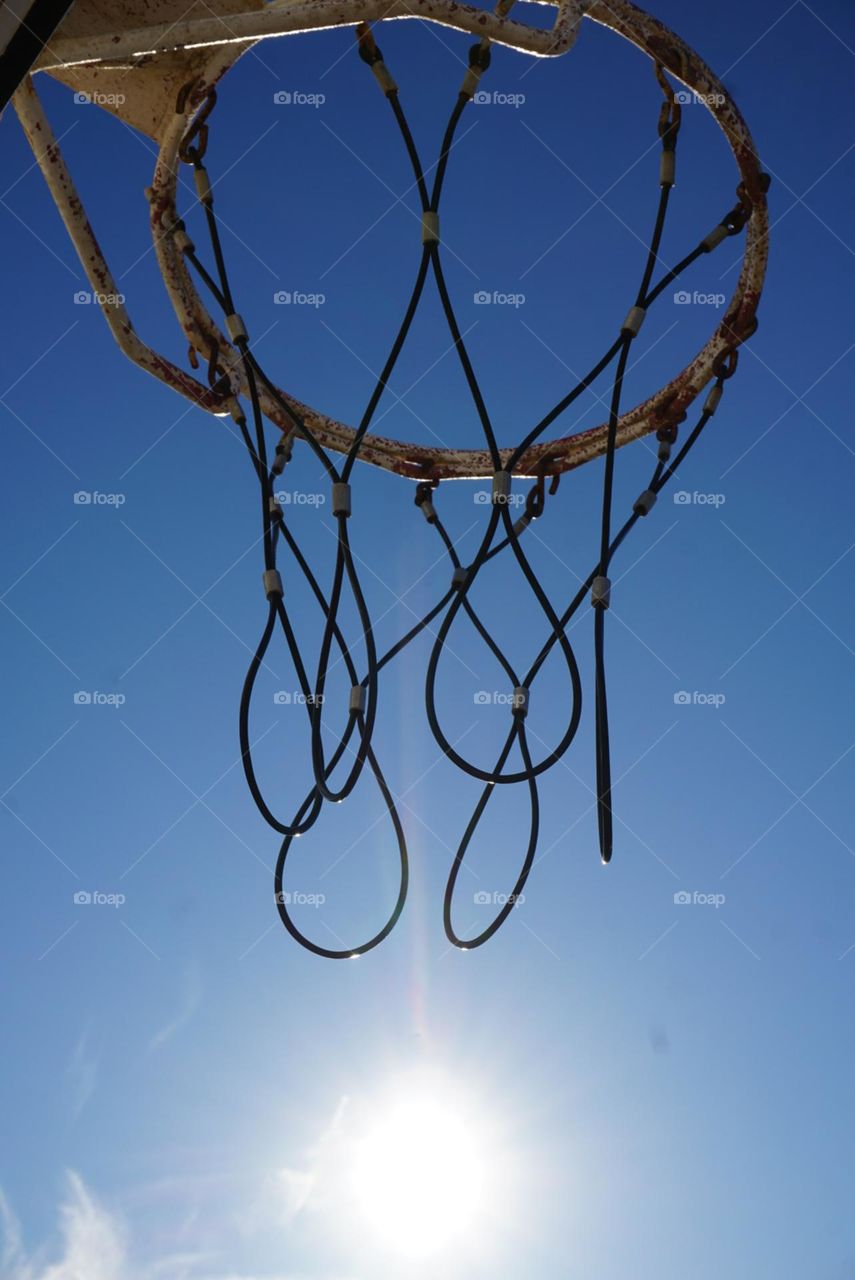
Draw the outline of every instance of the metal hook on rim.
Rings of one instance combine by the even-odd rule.
[[[206,151],[208,140],[208,131],[207,120],[216,105],[217,95],[214,87],[210,85],[205,94],[200,108],[178,147],[178,157],[186,163],[196,164],[200,163]],[[184,85],[180,91],[176,103],[176,112],[183,115],[186,110],[188,100],[192,95],[193,90],[198,88],[203,82],[198,80]],[[199,143],[195,146],[191,145],[197,137]]]

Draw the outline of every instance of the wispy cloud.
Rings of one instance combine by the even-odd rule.
[[[22,1243],[19,1225],[4,1194],[0,1190],[0,1229],[2,1233],[2,1253],[0,1257],[3,1276],[12,1275],[12,1267],[17,1265],[22,1256]]]
[[[288,1167],[280,1169],[276,1177],[276,1194],[285,1223],[289,1226],[302,1212],[322,1210],[325,1206],[330,1189],[337,1186],[341,1171],[345,1123],[348,1109],[348,1099],[343,1097],[315,1145],[307,1150],[303,1168]]]
[[[69,1104],[71,1120],[77,1119],[93,1095],[97,1079],[98,1069],[98,1061],[90,1046],[90,1034],[88,1029],[82,1032],[67,1063],[65,1074],[65,1081]]]
[[[152,1053],[158,1050],[188,1023],[198,1008],[201,998],[201,983],[198,967],[194,964],[185,972],[182,984],[180,1004],[177,1013],[156,1032],[148,1044],[148,1052]]]
[[[25,1253],[19,1225],[5,1197],[0,1197],[0,1222],[3,1232],[3,1280],[84,1280],[126,1280],[125,1262],[126,1251],[123,1225],[117,1216],[108,1214],[91,1195],[77,1174],[69,1173],[66,1198],[60,1208],[59,1219],[61,1242],[61,1256],[59,1261],[49,1263],[47,1247],[28,1257]]]
[[[136,1260],[131,1255],[129,1232],[122,1215],[105,1207],[88,1188],[78,1174],[69,1172],[65,1193],[59,1208],[57,1238],[28,1252],[24,1245],[20,1225],[4,1193],[0,1188],[0,1260],[2,1280],[321,1280],[318,1276],[276,1273],[253,1274],[216,1268],[216,1260],[206,1253],[186,1251],[152,1259]],[[333,1276],[322,1280],[337,1280]]]

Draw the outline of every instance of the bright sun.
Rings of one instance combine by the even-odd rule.
[[[431,1257],[454,1243],[473,1226],[487,1198],[485,1135],[479,1132],[475,1116],[462,1114],[434,1088],[420,1083],[404,1090],[387,1102],[380,1116],[368,1126],[356,1145],[353,1173],[355,1193],[360,1212],[384,1245],[413,1259]]]

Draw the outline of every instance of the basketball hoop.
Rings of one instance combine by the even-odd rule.
[[[668,29],[626,0],[559,0],[552,31],[535,30],[508,18],[514,0],[500,0],[492,14],[449,0],[298,0],[266,5],[230,0],[186,8],[172,0],[92,4],[79,0],[36,66],[77,90],[110,99],[110,85],[121,75],[124,102],[107,108],[152,136],[160,147],[148,198],[155,253],[173,310],[189,345],[193,370],[206,365],[206,382],[161,356],[138,337],[122,302],[102,307],[113,335],[128,357],[196,405],[213,414],[232,416],[244,441],[262,493],[266,623],[244,684],[240,720],[241,753],[249,787],[261,815],[283,838],[275,875],[276,904],[284,925],[301,944],[320,956],[352,959],[386,938],[401,914],[408,888],[407,845],[397,807],[373,748],[381,671],[408,643],[439,619],[425,679],[429,729],[447,758],[483,788],[452,865],[445,896],[444,921],[448,940],[465,950],[482,944],[503,924],[521,895],[535,857],[540,819],[538,779],[561,759],[578,733],[583,685],[566,627],[586,598],[594,610],[597,804],[601,858],[612,858],[612,797],[604,652],[605,620],[611,601],[610,562],[633,526],[644,518],[718,407],[744,341],[752,336],[767,262],[767,183],[747,127],[731,97],[702,60]],[[499,444],[460,330],[442,268],[441,195],[455,130],[489,68],[493,42],[536,56],[559,56],[572,48],[583,18],[613,29],[650,57],[663,95],[657,125],[660,140],[659,203],[639,284],[630,307],[601,359],[520,441]],[[212,187],[204,161],[209,128],[214,127],[217,82],[254,41],[335,26],[355,26],[359,52],[389,103],[411,164],[421,205],[421,255],[412,295],[385,364],[358,426],[337,421],[282,390],[259,364],[237,305],[221,244]],[[310,830],[325,804],[349,797],[367,767],[379,785],[396,836],[400,865],[399,894],[386,922],[370,940],[356,947],[329,949],[307,938],[293,922],[283,884],[292,840]],[[359,460],[416,481],[415,503],[446,549],[451,573],[448,589],[435,606],[387,654],[379,654],[350,541],[353,471]],[[369,429],[429,281],[435,285],[484,437],[468,448],[429,447],[381,437]],[[650,398],[628,411],[621,406],[629,354],[651,307],[697,260],[744,232],[742,267],[721,321],[691,362]],[[477,35],[429,185],[398,91],[369,23],[415,17]],[[656,277],[661,240],[675,178],[681,107],[669,75],[696,93],[719,123],[736,160],[739,179],[734,202],[675,267]],[[249,734],[249,710],[260,666],[276,632],[281,631],[295,666],[306,706],[313,785],[293,819],[280,818],[257,782]],[[572,600],[562,609],[549,600],[520,543],[526,528],[540,516],[561,474],[602,455],[605,463],[599,559]],[[510,724],[492,767],[467,759],[444,731],[435,691],[449,633],[465,617],[505,670],[509,688]],[[452,919],[454,891],[463,859],[497,785],[518,785],[529,793],[529,838],[515,886],[491,924],[471,939],[460,938]],[[325,594],[272,492],[296,447],[310,449],[328,476],[338,544],[331,589]],[[119,293],[75,190],[29,76],[14,96],[15,109],[97,297]],[[515,562],[544,620],[545,636],[526,670],[514,668],[475,610],[474,587],[485,565],[500,555]],[[469,565],[461,564],[440,513],[443,482],[490,476],[492,489],[479,549]],[[553,651],[565,665],[573,696],[568,722],[554,744],[535,759],[526,729],[533,683]],[[276,557],[285,546],[325,618],[315,678],[311,680],[297,642]],[[615,533],[611,499],[617,449],[650,433],[657,436],[658,454],[652,477]],[[544,439],[552,424],[609,368],[613,369],[609,417],[597,427],[556,439]],[[332,656],[344,663],[351,686],[344,727],[329,757],[323,743],[325,689]],[[177,207],[181,166],[190,164],[214,262],[207,267]],[[348,591],[356,608],[368,672],[361,676],[340,623],[341,601]],[[511,488],[517,479],[531,480],[521,518],[510,519]],[[678,429],[706,390],[697,421],[681,443]],[[265,418],[281,433],[271,462],[265,434]]]

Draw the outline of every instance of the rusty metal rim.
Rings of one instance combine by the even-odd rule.
[[[627,38],[701,98],[722,129],[733,151],[751,208],[740,275],[720,325],[694,359],[669,384],[619,418],[617,446],[679,421],[712,377],[722,355],[741,344],[753,331],[767,260],[768,216],[761,172],[749,130],[727,91],[699,56],[665,26],[626,0],[593,0],[585,16]],[[215,344],[221,364],[233,371],[236,390],[247,391],[240,381],[238,354],[210,316],[187,271],[171,230],[177,218],[176,197],[180,141],[210,88],[246,47],[230,45],[218,48],[183,113],[175,115],[164,135],[151,190],[151,218],[155,249],[169,296],[181,327],[193,346],[209,360]],[[110,275],[30,83],[16,94],[16,109],[92,284]],[[437,449],[368,434],[360,446],[359,459],[409,478],[463,479],[488,476],[494,468],[485,450]],[[522,475],[565,472],[606,452],[607,424],[602,424],[586,431],[537,444],[527,451],[515,470]],[[206,410],[222,412],[222,405],[213,403],[210,390],[139,341],[124,310],[106,317],[123,351],[143,367]],[[354,438],[354,429],[283,393],[326,448],[346,453]],[[293,423],[268,394],[263,395],[263,411],[284,430]],[[513,451],[501,451],[505,461]],[[318,8],[330,0],[317,0]]]
[[[760,171],[748,128],[723,86],[697,55],[664,26],[625,0],[593,4],[586,15],[629,39],[703,99],[722,128],[732,148],[753,207],[748,221],[742,270],[720,326],[688,366],[666,386],[620,418],[617,441],[620,446],[680,419],[714,374],[714,366],[724,351],[739,345],[752,331],[766,264],[767,215]],[[169,231],[178,217],[175,204],[180,141],[209,85],[200,81],[192,105],[169,126],[158,159],[152,190],[152,226],[159,262],[173,307],[187,337],[208,357],[215,340],[222,362],[235,371],[240,367],[237,353],[209,315]],[[360,459],[411,478],[475,478],[491,474],[493,467],[486,450],[433,449],[368,433],[360,446]],[[566,471],[605,452],[607,427],[605,423],[589,430],[533,446],[519,462],[518,474]],[[283,396],[303,415],[323,446],[345,453],[353,441],[354,429],[321,414],[282,392]],[[284,430],[293,425],[271,397],[264,395],[264,412]]]
[[[201,17],[184,17],[176,21],[80,37],[62,37],[61,31],[37,64],[38,69],[49,71],[99,62],[142,57],[174,50],[254,41],[260,39],[386,20],[419,19],[435,22],[537,56],[560,56],[572,47],[584,12],[591,0],[534,0],[558,9],[552,30],[543,30],[455,0],[358,0],[291,0],[286,4],[268,4],[261,9]]]

